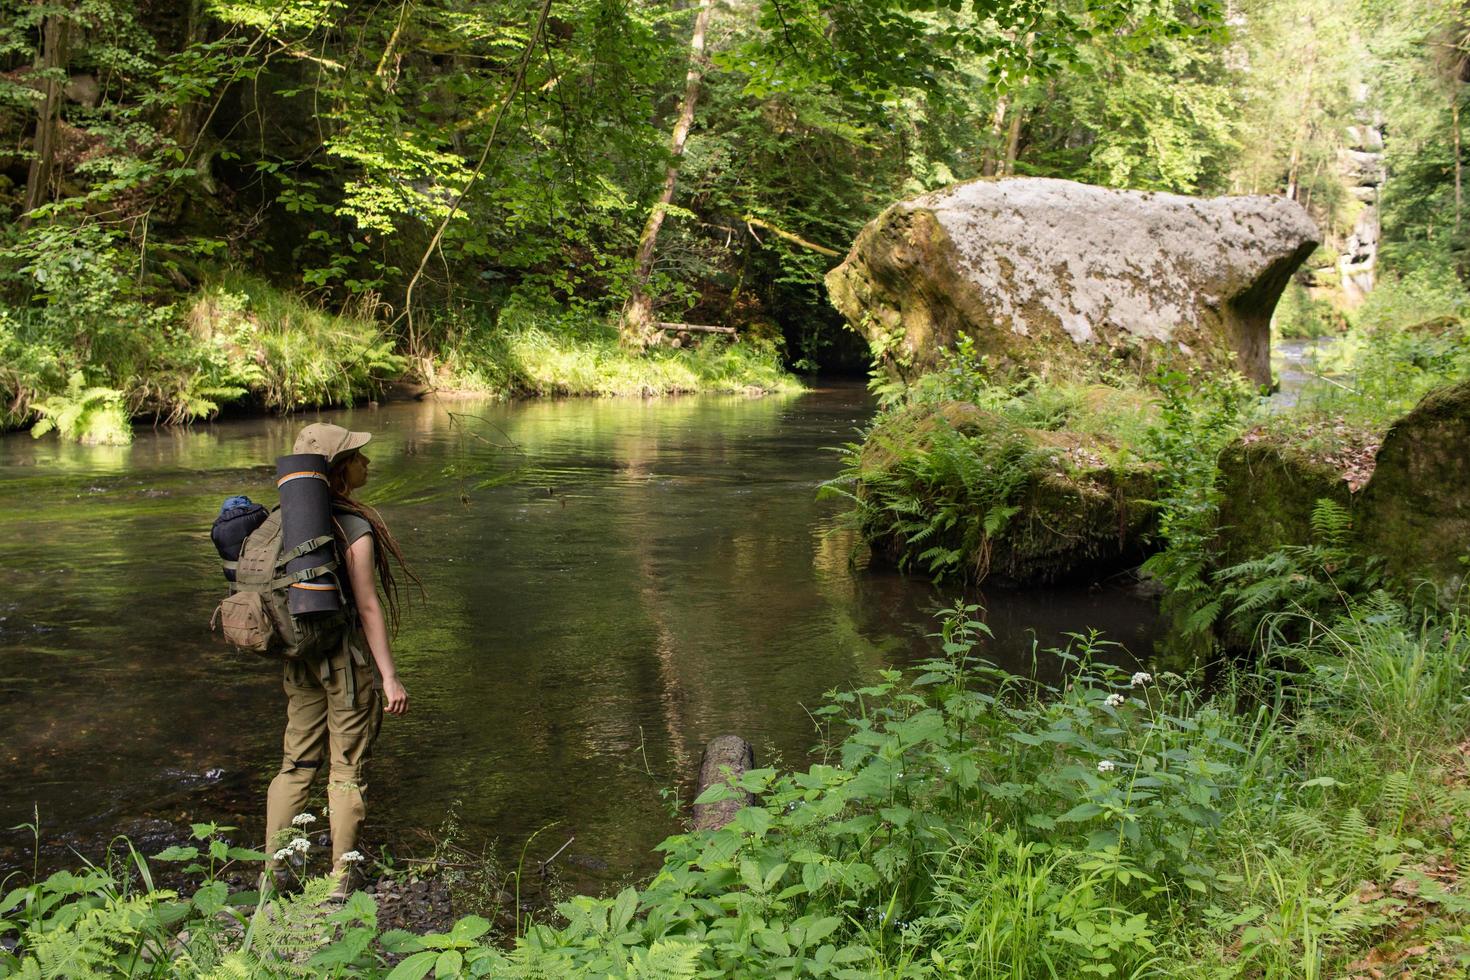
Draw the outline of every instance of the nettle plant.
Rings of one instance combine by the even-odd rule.
[[[885,671],[876,685],[830,695],[830,703],[814,712],[832,734],[824,761],[800,773],[778,776],[770,769],[745,773],[736,786],[763,799],[718,833],[670,838],[664,870],[638,898],[644,943],[676,936],[701,943],[703,965],[733,971],[755,962],[819,974],[917,958],[960,974],[1004,963],[1007,971],[1031,968],[1109,975],[1141,971],[1158,953],[1151,913],[1215,890],[1215,873],[1195,859],[1199,845],[1223,824],[1219,801],[1230,789],[1245,750],[1226,735],[1233,721],[1196,705],[1178,677],[1158,685],[1148,673],[1105,665],[1098,658],[1119,653],[1095,635],[1073,637],[1063,656],[1070,678],[1060,690],[1010,675],[975,655],[976,647],[989,633],[971,605],[947,609],[939,638],[943,653],[906,684],[898,671]],[[989,908],[1007,928],[979,928],[976,908]],[[1026,922],[1016,923],[1016,891],[1028,891]],[[718,800],[729,790],[717,784],[700,801]],[[551,949],[554,937],[532,933],[533,942]]]

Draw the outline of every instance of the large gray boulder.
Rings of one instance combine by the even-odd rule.
[[[1241,372],[1258,383],[1269,383],[1269,320],[1288,278],[1319,243],[1319,230],[1299,205],[1283,198],[1258,196],[1199,199],[1174,194],[1114,190],[1055,179],[975,180],[895,204],[862,229],[846,259],[826,277],[833,304],[867,339],[879,360],[904,378],[933,367],[938,351],[966,332],[995,369],[1048,373],[1068,372],[1120,359],[1140,367],[1181,360],[1223,366],[1233,357]]]

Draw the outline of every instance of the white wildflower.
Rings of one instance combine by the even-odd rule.
[[[1153,682],[1153,677],[1151,673],[1141,671],[1132,675],[1131,684],[1134,688]]]
[[[308,812],[304,812],[295,816],[292,820],[293,826],[306,826],[315,822],[317,818],[312,814]]]
[[[1120,707],[1125,703],[1125,697],[1120,693],[1115,693],[1108,696],[1105,702],[1107,706],[1115,708]]]
[[[309,840],[304,837],[298,837],[288,843],[287,848],[296,853],[300,853],[304,854],[311,846]]]
[[[1116,768],[1116,763],[1111,760],[1104,759],[1098,762],[1097,769],[1099,773],[1108,773],[1114,771]]]
[[[290,847],[283,847],[274,853],[273,858],[274,861],[285,861],[294,853]]]
[[[338,860],[342,863],[351,863],[363,861],[364,857],[360,852],[353,850],[341,855]]]

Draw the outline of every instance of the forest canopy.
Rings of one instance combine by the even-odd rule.
[[[0,237],[0,388],[7,426],[27,423],[48,398],[102,391],[126,412],[187,420],[245,395],[276,408],[256,374],[272,372],[271,343],[244,343],[241,326],[292,333],[325,315],[352,342],[318,343],[312,355],[370,378],[467,363],[503,330],[530,317],[556,335],[615,321],[633,294],[646,295],[655,320],[733,326],[803,369],[867,358],[829,306],[820,282],[863,224],[895,199],[977,176],[1056,176],[1109,186],[1200,194],[1284,194],[1304,203],[1335,242],[1349,235],[1362,204],[1345,192],[1337,167],[1359,125],[1382,133],[1389,176],[1382,195],[1384,268],[1458,295],[1466,272],[1460,127],[1469,49],[1465,11],[1451,0],[1258,0],[1182,3],[1153,0],[722,0],[676,4],[575,0],[348,4],[331,0],[143,2],[3,0],[0,32],[0,203],[10,219]],[[344,390],[294,393],[302,402],[341,400]]]

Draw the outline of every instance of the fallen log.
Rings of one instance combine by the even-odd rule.
[[[711,786],[722,781],[734,786],[743,774],[755,766],[754,748],[741,737],[734,735],[722,735],[712,740],[705,749],[701,765],[696,800]],[[716,830],[730,822],[741,809],[752,804],[753,798],[750,793],[736,788],[733,796],[716,802],[693,805],[694,829],[699,830]]]
[[[707,325],[665,322],[660,322],[654,325],[658,330],[670,332],[712,333],[717,334],[734,335],[738,332],[735,327],[727,326]]]

